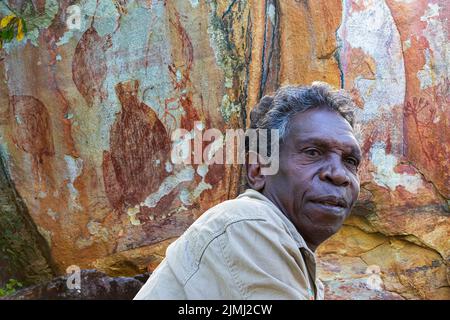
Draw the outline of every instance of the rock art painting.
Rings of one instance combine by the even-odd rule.
[[[43,103],[37,99],[31,96],[11,96],[11,104],[13,116],[12,122],[14,130],[13,139],[16,144],[19,148],[33,156],[38,162],[42,162],[42,156],[54,156],[54,150],[49,113]]]
[[[104,53],[110,44],[108,42],[108,37],[103,38],[99,36],[95,28],[91,27],[84,33],[77,46],[72,60],[73,80],[79,91],[86,100],[89,106],[93,106],[96,99],[103,100],[106,93],[103,89],[103,83],[106,77],[107,68],[106,63],[107,58]]]
[[[122,107],[120,114],[111,129],[110,140],[111,151],[104,153],[105,185],[111,204],[114,208],[121,208],[132,207],[143,201],[147,195],[153,192],[167,175],[165,167],[170,155],[170,149],[171,141],[164,126],[154,111],[148,106],[138,100],[139,81],[132,81],[117,84],[116,92]],[[114,170],[110,174],[108,170]]]

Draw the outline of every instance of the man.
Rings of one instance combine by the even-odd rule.
[[[353,118],[350,110],[354,105],[343,91],[334,91],[327,84],[315,82],[310,86],[295,87],[291,86],[279,89],[273,97],[265,96],[251,113],[251,129],[279,129],[279,171],[273,175],[263,175],[261,162],[246,164],[248,189],[236,198],[217,205],[206,212],[176,241],[167,248],[166,257],[134,299],[323,299],[323,286],[317,278],[314,252],[321,243],[338,231],[349,214],[359,194],[359,179],[357,173],[361,158],[361,151],[352,129]]]

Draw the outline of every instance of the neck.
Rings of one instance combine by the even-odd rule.
[[[276,197],[273,196],[264,189],[259,191],[260,192],[272,202],[294,226],[299,234],[304,238],[304,236],[297,227],[295,222],[289,215],[285,209],[281,204]],[[313,252],[317,249],[318,245],[312,244],[312,243],[305,240],[305,242],[308,248]]]

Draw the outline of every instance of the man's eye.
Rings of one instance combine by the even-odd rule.
[[[304,149],[304,153],[305,153],[310,156],[312,157],[316,157],[320,155],[321,154],[319,150],[318,149],[310,148],[305,150]]]
[[[347,158],[345,161],[350,164],[356,167],[358,166],[358,161],[356,159],[352,158]]]

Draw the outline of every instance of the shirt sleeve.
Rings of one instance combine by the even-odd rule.
[[[200,263],[199,269],[195,277],[200,283],[209,277],[208,285],[204,290],[213,293],[214,298],[221,299],[310,299],[308,278],[304,273],[306,269],[302,256],[293,239],[288,235],[286,230],[264,220],[244,220],[228,225],[224,233],[215,238],[205,252]]]

